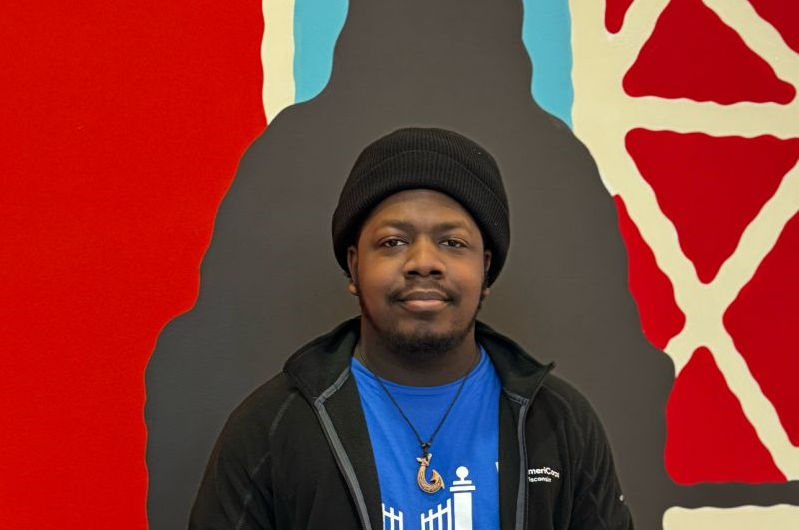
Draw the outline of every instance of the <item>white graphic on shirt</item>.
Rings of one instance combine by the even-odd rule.
[[[385,504],[381,504],[382,508],[383,520],[383,530],[403,530],[403,514],[400,510],[395,513],[394,507],[389,507],[387,512]],[[390,523],[390,526],[387,526],[387,518]]]
[[[467,467],[461,466],[456,469],[457,480],[453,481],[449,490],[452,494],[444,503],[419,514],[421,530],[473,530],[472,492],[476,491],[476,487],[468,477],[469,471]],[[382,504],[383,530],[404,530],[404,512]]]
[[[472,493],[476,488],[472,481],[467,479],[469,471],[465,466],[461,466],[456,469],[456,474],[459,480],[454,481],[449,491],[453,493],[453,498],[455,518],[455,530],[472,530]]]
[[[451,498],[447,498],[445,507],[438,503],[436,511],[431,508],[426,514],[424,513],[420,514],[421,524],[421,530],[428,530],[452,530],[452,519]]]

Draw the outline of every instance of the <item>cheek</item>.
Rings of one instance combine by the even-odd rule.
[[[358,276],[358,289],[361,297],[370,303],[379,302],[384,299],[389,289],[390,284],[386,282],[386,278],[379,273],[375,268],[362,268]]]
[[[485,284],[486,276],[481,263],[470,263],[469,266],[464,266],[460,268],[457,275],[459,288],[464,293],[476,293],[479,295],[482,291]],[[454,274],[450,276],[453,278]]]
[[[384,288],[396,281],[398,273],[396,267],[390,260],[366,257],[358,265],[357,270],[359,283],[368,285],[378,289]]]

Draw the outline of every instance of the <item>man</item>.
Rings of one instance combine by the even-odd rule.
[[[303,347],[288,360],[283,372],[254,392],[233,413],[215,447],[193,509],[190,527],[200,529],[246,528],[485,529],[632,529],[602,426],[583,397],[508,339],[476,320],[477,311],[504,264],[510,241],[507,199],[496,162],[482,147],[455,133],[437,129],[402,129],[374,142],[361,153],[343,189],[332,221],[335,257],[350,278],[349,291],[359,298],[362,314]]]

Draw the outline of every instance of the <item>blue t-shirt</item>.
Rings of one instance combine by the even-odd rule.
[[[425,476],[429,482],[434,469],[443,477],[445,487],[432,494],[422,491],[416,482],[419,465],[416,459],[422,456],[421,448],[413,432],[373,375],[354,357],[351,368],[359,391],[376,463],[383,508],[383,529],[388,530],[435,530],[452,528],[458,530],[499,529],[498,442],[498,428],[500,380],[488,356],[482,348],[480,362],[468,375],[462,391],[428,451],[433,455]],[[442,386],[418,387],[401,385],[382,380],[425,442],[430,437],[458,390],[463,379]]]

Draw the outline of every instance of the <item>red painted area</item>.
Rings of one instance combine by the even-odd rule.
[[[787,479],[777,468],[770,454],[760,441],[754,429],[744,415],[739,401],[730,391],[709,350],[704,347],[699,347],[677,378],[667,405],[667,440],[665,452],[665,463],[667,471],[673,480],[681,484],[693,484],[701,482],[744,482],[748,483],[783,482]]]
[[[795,216],[785,227],[776,245],[761,263],[754,277],[740,292],[737,298],[725,313],[724,323],[733,338],[737,349],[743,356],[765,395],[773,403],[793,445],[799,447],[799,386],[796,381],[799,370],[799,358],[797,354],[799,341],[799,224],[799,216]]]
[[[605,21],[605,26],[608,31],[612,33],[618,33],[622,27],[626,13],[630,6],[634,0],[606,0]]]
[[[776,0],[749,0],[759,15],[773,25],[780,34],[788,46],[799,54],[799,5],[796,1]]]
[[[673,99],[680,98],[729,104],[743,101],[788,103],[795,97],[795,87],[777,78],[771,66],[748,47],[734,30],[723,23],[719,17],[699,0],[671,0],[660,16],[652,34],[640,51],[638,57],[623,79],[623,88],[630,96],[656,96]]]
[[[197,293],[199,264],[210,239],[215,211],[232,178],[242,152],[265,125],[261,104],[260,37],[262,31],[261,2],[143,2],[9,3],[4,8],[1,100],[0,213],[0,402],[4,403],[0,420],[0,526],[19,530],[50,528],[146,528],[145,407],[144,369],[158,334],[168,320],[192,306]]]
[[[685,322],[685,316],[675,302],[673,285],[670,280],[659,268],[652,250],[643,239],[637,227],[629,216],[624,202],[620,196],[613,196],[618,212],[620,230],[628,251],[628,281],[631,293],[636,301],[643,331],[651,343],[660,349],[664,349],[669,340],[683,329]]]
[[[675,224],[682,250],[695,265],[699,279],[707,284],[714,278],[723,262],[730,256],[737,246],[743,231],[777,189],[783,177],[795,164],[799,155],[799,139],[782,140],[769,136],[751,138],[731,137],[714,137],[699,133],[683,134],[667,131],[651,131],[644,129],[634,129],[626,135],[626,146],[644,179],[654,188],[661,210]]]

